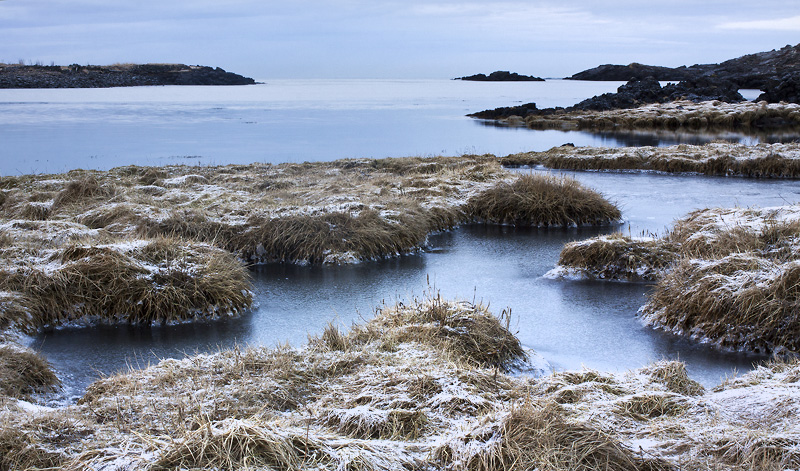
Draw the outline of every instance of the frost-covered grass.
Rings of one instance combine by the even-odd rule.
[[[660,278],[670,267],[677,257],[677,245],[650,237],[632,237],[617,233],[605,235],[581,241],[572,242],[565,245],[561,252],[558,263],[558,268],[545,275],[552,278],[574,276],[613,280],[650,281]]]
[[[800,205],[758,209],[709,209],[696,211],[675,223],[672,231],[660,238],[632,238],[619,234],[598,237],[565,245],[558,266],[550,275],[577,274],[595,278],[644,279],[658,282],[642,310],[644,319],[655,326],[715,343],[724,348],[784,354],[800,350]]]
[[[469,212],[479,219],[492,222],[542,226],[606,224],[611,221],[617,221],[622,217],[619,209],[600,194],[584,187],[575,180],[569,178],[544,175],[524,175],[512,183],[498,185],[472,198],[469,203]]]
[[[236,314],[252,304],[247,264],[269,262],[316,263],[350,263],[400,254],[421,249],[430,233],[479,219],[480,197],[498,187],[513,186],[524,198],[511,203],[511,210],[533,215],[527,219],[497,222],[542,225],[567,225],[615,222],[618,212],[607,218],[591,213],[596,205],[617,210],[599,195],[571,180],[519,176],[503,170],[493,155],[446,158],[368,159],[281,165],[260,164],[211,167],[172,166],[159,168],[123,167],[105,171],[75,170],[62,175],[29,175],[0,178],[0,341],[12,340],[15,333],[33,333],[39,329],[67,325],[107,323],[167,323]],[[565,209],[551,198],[539,204],[537,197],[568,190],[573,201],[584,205]],[[27,387],[14,387],[14,396],[39,386],[33,380]],[[18,364],[29,361],[19,349],[8,350],[19,353]],[[520,189],[514,180],[537,183]]]
[[[61,384],[47,362],[42,356],[31,350],[18,346],[13,343],[0,344],[0,399],[4,396],[19,398],[29,398],[32,394],[46,392]]]
[[[719,176],[738,176],[760,178],[800,178],[800,145],[795,143],[785,144],[759,144],[755,146],[718,142],[702,145],[677,145],[666,147],[632,147],[614,148],[561,146],[542,152],[529,152],[509,155],[501,159],[503,165],[511,167],[542,165],[549,168],[576,170],[640,170],[673,173],[694,173]]]
[[[678,100],[673,102],[649,104],[630,109],[617,109],[606,111],[576,111],[539,115],[529,115],[523,120],[516,116],[501,120],[513,125],[520,123],[534,129],[589,129],[593,130],[630,129],[655,129],[728,130],[760,127],[781,128],[791,128],[800,126],[800,105],[791,103],[744,102],[736,103],[726,103],[718,101],[708,101],[696,103],[685,100]]]
[[[93,384],[78,404],[53,409],[10,398],[0,402],[0,469],[26,469],[50,467],[65,469],[179,469],[388,470],[425,469],[468,470],[647,470],[688,469],[711,470],[784,469],[800,466],[800,362],[771,363],[708,391],[688,377],[680,362],[659,362],[635,371],[614,374],[587,370],[556,373],[545,377],[510,376],[502,371],[525,360],[515,337],[482,306],[428,297],[381,309],[375,319],[342,334],[333,326],[301,348],[282,347],[229,350],[174,360],[102,379]]]
[[[8,307],[0,313],[0,329],[30,330],[76,322],[168,322],[234,313],[251,305],[246,264],[268,262],[321,263],[347,263],[401,254],[421,248],[430,233],[483,217],[482,195],[509,184],[524,198],[512,202],[509,209],[529,215],[525,220],[497,221],[539,225],[567,225],[611,222],[619,216],[615,208],[596,193],[571,180],[516,176],[503,170],[493,156],[466,156],[450,158],[367,159],[332,162],[276,165],[263,164],[198,167],[175,166],[159,168],[123,167],[104,172],[76,170],[63,175],[30,175],[0,178],[0,291],[6,293],[0,300]],[[548,195],[570,193],[573,207],[565,209]],[[598,206],[612,216],[595,215]],[[520,189],[518,182],[536,182]]]
[[[493,155],[477,156],[364,160],[279,165],[261,164],[204,167],[173,166],[158,168],[122,167],[106,172],[73,171],[65,175],[0,177],[0,216],[7,222],[4,237],[16,241],[15,221],[42,221],[73,226],[65,237],[79,237],[94,231],[100,235],[177,237],[211,244],[235,253],[249,263],[269,262],[320,263],[377,258],[420,249],[429,233],[480,218],[481,204],[465,204],[499,185],[509,185],[517,176],[503,170]],[[543,191],[558,191],[562,188],[576,189],[574,198],[587,198],[585,207],[557,218],[550,217],[516,223],[570,225],[576,221],[609,222],[608,218],[585,218],[580,211],[593,211],[592,205],[606,203],[594,193],[569,180],[553,181],[545,179],[538,187],[525,188],[530,198]],[[551,210],[546,204],[526,209],[529,200],[515,202],[520,211],[543,212]]]

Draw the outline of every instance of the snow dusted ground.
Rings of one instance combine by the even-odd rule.
[[[680,362],[660,362],[634,371],[610,374],[586,369],[545,375],[509,375],[480,360],[482,352],[462,349],[460,344],[486,331],[482,306],[428,298],[383,309],[376,319],[344,335],[332,328],[302,348],[232,350],[162,362],[149,368],[116,375],[96,382],[76,406],[50,408],[7,398],[0,405],[0,441],[6,448],[5,463],[101,470],[166,469],[352,469],[577,469],[583,467],[609,469],[704,469],[711,470],[788,469],[800,466],[800,365],[796,361],[771,364],[707,390],[689,378]],[[494,348],[509,344],[511,334],[498,334]]]

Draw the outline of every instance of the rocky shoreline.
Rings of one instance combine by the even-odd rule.
[[[531,116],[548,117],[555,117],[577,112],[595,112],[636,108],[646,104],[669,103],[678,100],[684,100],[696,103],[707,101],[716,101],[728,103],[737,103],[745,101],[733,82],[716,82],[709,79],[682,82],[663,86],[656,80],[652,78],[632,81],[619,87],[616,93],[607,93],[589,98],[569,107],[561,107],[538,109],[534,102],[510,107],[501,107],[469,114],[468,116],[481,119],[497,120],[515,116],[526,118]]]
[[[746,55],[717,64],[698,64],[673,68],[632,63],[628,65],[618,65],[606,64],[577,73],[566,79],[573,80],[608,81],[619,81],[642,80],[650,76],[661,81],[681,81],[708,78],[718,81],[732,81],[740,88],[763,89],[772,81],[780,80],[790,74],[800,72],[800,44],[793,46],[788,45],[780,49]]]
[[[779,50],[749,55],[718,64],[673,68],[632,64],[625,66],[605,65],[571,76],[567,80],[629,81],[617,89],[617,93],[607,93],[584,100],[572,106],[540,109],[533,103],[492,109],[467,114],[471,117],[514,125],[525,125],[534,129],[606,129],[619,127],[623,129],[649,129],[663,127],[673,129],[684,127],[706,129],[710,121],[717,129],[732,129],[756,127],[763,129],[777,129],[797,127],[797,121],[780,113],[776,115],[770,111],[754,120],[750,115],[765,107],[761,103],[773,104],[800,103],[800,45],[785,47]],[[732,106],[746,101],[739,91],[746,88],[759,89],[763,92],[753,103],[746,116],[728,120],[727,112],[713,109]],[[677,102],[687,102],[691,104],[714,103],[707,111],[709,116],[696,116],[694,120],[685,119],[689,113],[680,112],[687,106]],[[654,119],[645,112],[647,119],[641,119],[639,110],[648,106],[657,109]],[[662,119],[662,109],[669,109],[669,119]],[[681,82],[662,85],[659,81],[676,81]],[[605,113],[613,113],[610,119]]]
[[[0,64],[0,88],[5,89],[32,88],[99,88],[168,85],[243,85],[256,84],[255,80],[217,68],[179,64],[118,64],[107,66],[78,65],[56,66]]]
[[[472,81],[489,81],[493,82],[504,81],[534,81],[541,82],[546,81],[539,77],[525,75],[521,75],[517,73],[512,73],[508,71],[496,71],[489,74],[488,76],[482,73],[464,77],[456,78],[453,80]]]

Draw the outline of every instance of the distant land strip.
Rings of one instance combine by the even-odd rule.
[[[8,89],[27,88],[99,88],[166,85],[247,85],[256,83],[254,79],[216,68],[198,65],[194,66],[182,64],[116,64],[105,66],[82,65],[74,64],[70,66],[6,64],[0,63],[0,88]]]

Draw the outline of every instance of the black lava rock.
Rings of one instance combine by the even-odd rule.
[[[131,64],[107,66],[83,66],[76,64],[65,66],[14,65],[0,64],[0,88],[99,88],[156,85],[246,85],[255,83],[254,79],[228,72],[222,69],[203,66],[190,66],[182,64],[145,64],[135,65]]]
[[[518,73],[512,73],[508,71],[495,71],[488,75],[479,74],[458,78],[454,80],[477,81],[546,81],[543,79],[538,77],[516,74]]]
[[[779,79],[768,82],[763,88],[764,92],[757,99],[757,101],[766,101],[770,103],[786,102],[795,103],[800,103],[800,72],[795,72],[786,74]]]

